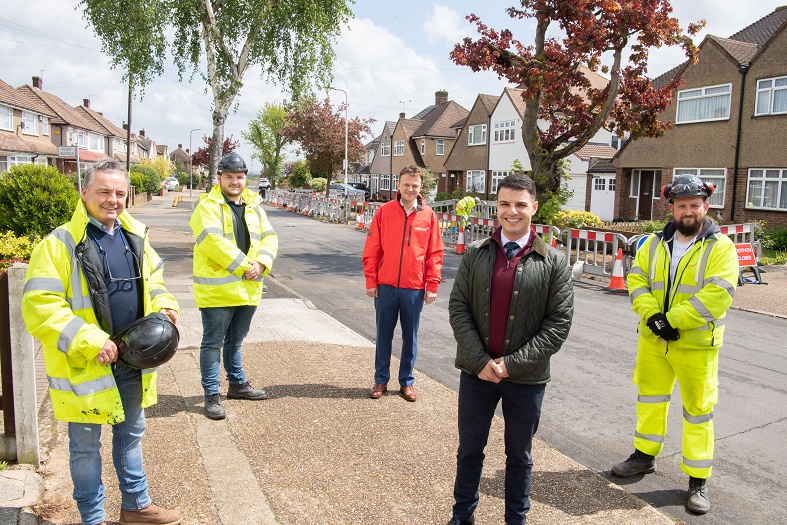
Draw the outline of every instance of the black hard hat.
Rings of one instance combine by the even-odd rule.
[[[219,162],[217,171],[219,174],[225,172],[240,172],[247,173],[247,167],[241,156],[236,153],[228,153],[221,158]]]
[[[111,339],[117,345],[121,359],[128,365],[134,368],[141,369],[154,368],[167,362],[174,356],[179,342],[179,333],[177,329],[167,316],[159,312],[153,312],[133,322]]]
[[[710,197],[714,193],[714,185],[703,182],[700,178],[695,175],[678,175],[673,182],[662,187],[661,191],[661,195],[666,198],[671,203],[674,199],[686,197],[699,196],[706,198]]]

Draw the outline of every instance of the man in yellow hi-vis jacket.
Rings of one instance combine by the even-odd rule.
[[[218,165],[218,183],[202,198],[192,214],[190,225],[195,238],[193,273],[195,303],[202,313],[203,335],[200,351],[200,364],[205,401],[204,412],[209,419],[222,419],[227,416],[221,402],[219,376],[222,353],[229,386],[227,398],[259,400],[268,398],[264,390],[254,389],[248,381],[242,365],[242,344],[263,293],[263,276],[269,274],[278,249],[278,239],[263,209],[260,196],[246,188],[247,167],[242,158],[233,152],[223,156]]]
[[[84,525],[106,524],[105,500],[100,449],[101,424],[112,424],[112,454],[121,493],[120,523],[179,524],[183,520],[180,512],[159,507],[151,502],[143,461],[141,441],[146,427],[144,409],[156,403],[156,369],[134,369],[118,359],[118,347],[110,338],[138,319],[152,312],[162,312],[178,325],[178,303],[163,285],[163,262],[150,245],[146,227],[124,211],[130,179],[123,165],[108,159],[91,165],[86,169],[81,197],[70,221],[54,230],[37,245],[31,256],[25,282],[22,311],[27,328],[42,344],[53,410],[56,419],[68,422],[70,469],[74,487],[73,494]]]
[[[633,381],[638,387],[637,422],[634,440],[635,451],[627,460],[612,466],[612,473],[623,478],[655,471],[655,457],[662,451],[666,430],[668,409],[676,378],[679,383],[683,407],[682,470],[690,476],[687,509],[704,514],[711,508],[706,481],[711,475],[714,453],[713,408],[718,399],[718,356],[723,340],[725,315],[732,302],[738,275],[738,264],[735,246],[729,238],[720,234],[717,226],[706,217],[713,188],[693,175],[681,175],[661,190],[667,200],[674,219],[660,233],[650,236],[637,251],[634,265],[627,279],[632,308],[640,317],[637,359]]]

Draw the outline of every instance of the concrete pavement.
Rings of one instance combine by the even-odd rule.
[[[265,298],[255,317],[244,348],[244,364],[251,383],[267,389],[272,399],[260,402],[225,400],[228,419],[214,422],[203,417],[198,355],[201,327],[199,312],[193,305],[190,275],[169,275],[164,267],[167,285],[181,303],[182,337],[178,354],[159,371],[159,404],[146,411],[148,426],[144,443],[145,462],[155,503],[183,510],[188,524],[221,525],[313,524],[317,523],[362,525],[384,522],[443,524],[450,519],[456,445],[456,393],[425,376],[416,373],[417,403],[407,403],[392,390],[380,400],[367,399],[374,357],[373,344],[301,298]],[[527,522],[537,524],[671,524],[672,520],[605,479],[537,440],[534,449],[533,507]],[[0,472],[0,496],[8,509],[33,508],[16,514],[19,523],[77,524],[79,517],[71,496],[66,425],[52,419],[48,399],[42,399],[40,421],[43,462],[39,472],[46,489],[42,496],[33,489],[34,481],[15,481],[16,491],[7,479],[21,468]],[[503,522],[503,420],[494,418],[476,518],[479,525]],[[102,435],[109,524],[118,520],[120,497],[111,458],[111,433],[106,426]],[[172,197],[159,197],[144,206],[146,213],[172,214]],[[152,227],[152,242],[193,243],[188,236],[163,236],[163,230]],[[10,515],[0,509],[0,523],[15,523]],[[287,291],[285,286],[268,277],[267,284]],[[188,199],[179,205],[186,214],[192,208]],[[16,474],[25,480],[36,475]]]

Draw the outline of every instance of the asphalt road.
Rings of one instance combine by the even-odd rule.
[[[714,473],[709,483],[713,511],[704,516],[691,515],[684,507],[687,477],[679,470],[681,414],[679,390],[675,389],[665,450],[657,461],[657,474],[625,480],[609,475],[608,468],[633,452],[636,390],[631,380],[636,348],[636,321],[626,294],[612,293],[591,281],[583,281],[575,286],[575,314],[571,333],[562,350],[553,358],[552,381],[547,389],[538,437],[572,458],[593,469],[682,523],[725,525],[787,523],[787,455],[781,451],[787,446],[787,359],[784,354],[787,320],[733,310],[728,314],[724,348],[719,371],[720,401],[715,410],[716,448]],[[293,291],[370,340],[375,340],[373,301],[365,296],[361,257],[365,234],[349,226],[322,223],[276,209],[265,208],[280,238],[280,249],[266,297],[287,297]],[[458,373],[453,366],[455,345],[448,321],[448,298],[461,257],[447,251],[437,302],[424,307],[419,335],[418,370],[454,389],[458,386]],[[154,229],[189,230],[187,209],[166,218],[146,214],[143,206],[132,213]],[[167,262],[166,272],[190,272],[191,251],[163,242],[157,249]],[[369,370],[369,386],[374,381]]]

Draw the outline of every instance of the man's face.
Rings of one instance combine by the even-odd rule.
[[[517,190],[503,187],[497,192],[497,217],[505,237],[513,241],[524,237],[529,232],[532,218],[535,214],[538,208],[538,202],[534,200],[530,192],[526,190]]]
[[[247,177],[245,172],[225,172],[218,175],[218,180],[221,191],[225,198],[236,201],[246,187],[246,183]]]
[[[699,233],[709,208],[710,203],[706,201],[700,196],[693,196],[674,199],[670,206],[670,210],[674,218],[677,230],[683,235],[688,237],[692,237]]]
[[[398,184],[398,189],[404,202],[411,204],[415,201],[420,191],[422,184],[421,177],[417,175],[405,174],[400,177]]]
[[[94,178],[89,187],[83,187],[81,196],[86,206],[88,214],[96,219],[108,228],[112,228],[116,219],[125,210],[125,202],[128,192],[128,183],[124,174],[116,171],[101,171],[96,173]]]

